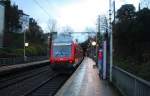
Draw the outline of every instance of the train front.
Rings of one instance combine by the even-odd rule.
[[[53,69],[59,69],[57,68],[61,69],[68,68],[66,69],[71,69],[73,67],[74,61],[74,46],[72,42],[72,41],[69,40],[64,42],[63,40],[64,40],[67,38],[60,40],[62,41],[56,42],[54,41],[52,44],[51,48],[50,57],[50,63]]]

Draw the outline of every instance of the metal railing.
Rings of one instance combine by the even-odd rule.
[[[25,63],[30,62],[39,61],[48,59],[48,56],[33,56],[31,57],[27,57],[27,59],[25,62],[24,59],[25,58],[21,57],[7,58],[0,58],[0,66],[10,65],[17,64]]]
[[[123,95],[124,96],[150,96],[150,82],[144,80],[140,78],[135,76],[135,75],[132,74],[127,72],[120,68],[115,66],[113,66],[112,71],[112,82],[120,91]]]

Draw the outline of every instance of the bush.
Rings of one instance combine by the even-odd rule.
[[[127,71],[128,72],[133,74],[146,80],[150,81],[150,61],[146,63],[140,64],[136,62],[135,63],[132,59],[132,57],[125,57],[127,58],[116,57],[118,58],[114,57],[114,61],[113,64]]]
[[[138,63],[134,62],[133,58],[130,56],[126,57],[122,58],[124,57],[119,57],[115,58],[117,57],[114,58],[114,63],[113,61],[114,65],[115,65],[133,74],[137,74],[138,70],[139,72],[139,67],[138,65],[137,67]]]
[[[34,56],[38,55],[38,51],[35,47],[31,46],[28,46],[26,49],[26,55],[29,56]]]
[[[18,58],[18,56],[23,56],[24,54],[24,49],[15,49],[14,52]]]
[[[145,79],[146,80],[150,81],[150,62],[148,62],[144,64],[141,64],[138,74],[138,76],[139,76]]]
[[[26,56],[36,56],[47,55],[47,47],[45,45],[41,45],[31,44],[29,46],[25,48]],[[18,56],[17,57],[25,55],[24,54],[24,49],[22,48],[16,48],[18,49],[14,48],[0,48],[0,58],[5,58],[14,57]]]
[[[47,47],[43,45],[44,46],[40,45],[35,45],[36,49],[38,53],[37,55],[46,55],[47,53]]]
[[[46,55],[47,53],[47,48],[45,46],[39,45],[31,45],[27,47],[26,50],[26,55],[29,56],[37,56]]]
[[[8,54],[4,49],[0,49],[0,55],[1,59],[4,55]]]
[[[17,55],[13,53],[12,49],[8,48],[3,49],[5,48],[1,48],[0,51],[0,58],[4,58],[15,57]]]

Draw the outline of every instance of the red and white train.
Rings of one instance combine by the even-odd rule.
[[[51,45],[50,56],[50,64],[53,69],[70,69],[74,68],[79,65],[83,58],[83,51],[81,47],[79,46],[77,42],[73,41],[72,37],[70,36],[72,35],[66,34],[60,34],[52,41]]]

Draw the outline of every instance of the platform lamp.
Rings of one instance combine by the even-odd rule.
[[[25,50],[27,46],[28,48],[29,44],[30,43],[25,42],[27,43],[24,43],[24,61],[27,61],[26,52]]]
[[[26,43],[26,38],[25,34],[26,36],[26,31],[24,31],[24,61],[28,60],[27,59],[26,55],[26,51],[25,50],[27,46],[28,48],[29,44],[27,41]]]
[[[92,46],[96,46],[96,49],[95,50],[96,50],[96,52],[97,52],[97,46],[96,46],[97,45],[97,42],[96,41],[93,41],[91,42]],[[96,55],[96,59],[97,59],[97,55]],[[96,53],[97,54],[97,53]],[[97,61],[96,61],[97,62]]]
[[[96,44],[96,42],[94,41],[92,41],[92,46],[95,46]]]

